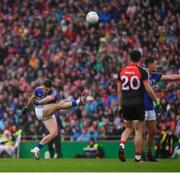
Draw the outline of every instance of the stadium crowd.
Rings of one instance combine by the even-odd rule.
[[[148,56],[153,56],[158,60],[159,66],[159,71],[166,74],[180,73],[180,5],[178,1],[172,0],[158,1],[154,0],[102,0],[35,0],[2,0],[0,3],[0,116],[0,131],[8,130],[13,132],[17,129],[23,129],[23,140],[36,140],[41,135],[43,130],[42,125],[36,118],[33,110],[26,115],[21,115],[23,107],[29,97],[37,85],[42,82],[47,78],[51,79],[60,92],[60,101],[71,100],[78,97],[84,89],[89,90],[90,94],[86,105],[64,112],[60,112],[61,119],[64,129],[65,139],[83,141],[87,141],[91,137],[102,140],[118,139],[124,128],[124,124],[122,119],[117,110],[117,88],[116,86],[118,73],[128,62],[128,53],[133,49],[140,49],[144,59]],[[162,102],[163,111],[158,120],[158,131],[166,130],[180,139],[180,88],[179,81],[166,83],[161,82],[157,88],[157,93]],[[85,15],[91,10],[98,11],[100,18],[100,24],[89,26],[85,20]]]

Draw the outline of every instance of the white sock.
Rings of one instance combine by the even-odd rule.
[[[34,150],[39,150],[37,151],[41,150],[37,147],[35,147]]]
[[[125,146],[122,142],[120,145],[124,150]]]
[[[79,98],[77,101],[76,99],[76,103],[79,107],[80,102]]]
[[[142,159],[141,158],[141,155],[135,155],[135,159],[138,160]]]

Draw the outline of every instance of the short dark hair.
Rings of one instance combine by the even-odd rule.
[[[44,86],[48,88],[51,88],[52,86],[52,82],[48,79],[44,81]]]
[[[130,53],[130,57],[133,62],[137,62],[140,61],[141,57],[141,55],[140,51],[136,50],[134,50]]]
[[[146,67],[150,66],[148,65],[154,63],[155,61],[155,59],[151,57],[148,57],[146,58],[144,63]]]

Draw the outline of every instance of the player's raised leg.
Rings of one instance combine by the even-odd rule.
[[[78,97],[80,98],[71,102],[59,103],[50,104],[46,105],[45,106],[43,110],[43,116],[46,120],[47,117],[47,119],[51,116],[57,111],[63,109],[69,109],[75,106],[81,105],[85,103],[86,101],[86,99],[88,94],[89,93],[85,92],[81,95],[83,96]]]

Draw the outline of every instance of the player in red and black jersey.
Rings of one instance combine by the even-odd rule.
[[[148,74],[146,70],[145,70],[141,67],[137,65],[140,60],[141,56],[140,52],[136,50],[135,50],[131,52],[130,57],[131,61],[128,66],[123,69],[122,70],[119,74],[118,86],[119,106],[119,110],[121,110],[126,124],[126,128],[124,132],[122,133],[119,151],[119,157],[121,161],[126,161],[126,159],[124,151],[124,147],[127,140],[129,136],[134,129],[135,132],[135,137],[134,141],[135,147],[135,161],[141,161],[141,150],[143,134],[145,116],[144,101],[144,91],[146,90],[148,94],[155,102],[159,102],[159,101],[151,87],[148,80]]]

